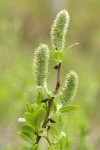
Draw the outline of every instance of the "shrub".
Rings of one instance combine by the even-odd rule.
[[[41,138],[45,138],[49,145],[47,150],[66,150],[67,145],[69,145],[70,139],[66,133],[63,128],[66,124],[66,117],[68,116],[65,114],[79,107],[75,105],[70,105],[73,101],[77,91],[78,82],[78,78],[77,74],[73,71],[71,71],[66,75],[65,82],[61,90],[59,90],[60,84],[60,73],[63,56],[63,51],[65,43],[65,38],[67,31],[67,30],[69,23],[69,15],[67,11],[65,10],[61,10],[63,11],[59,12],[52,26],[51,31],[51,39],[52,47],[53,59],[55,60],[55,64],[54,69],[58,70],[57,71],[57,79],[55,89],[52,91],[48,91],[47,81],[48,73],[48,67],[50,54],[48,46],[44,44],[40,44],[40,46],[36,49],[33,62],[33,66],[34,74],[33,72],[34,80],[36,85],[36,89],[38,93],[36,103],[31,103],[27,102],[26,107],[26,111],[24,114],[24,118],[19,118],[19,122],[24,122],[20,129],[19,135],[26,141],[30,143],[31,147],[29,148],[32,150],[37,150],[39,146],[39,143]]]

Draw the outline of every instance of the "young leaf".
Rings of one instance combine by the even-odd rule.
[[[34,130],[31,126],[25,125],[23,125],[20,129],[22,132],[27,133],[34,134]]]
[[[42,90],[38,90],[37,103],[40,104],[42,99],[43,99],[43,95]]]
[[[56,102],[53,102],[51,110],[51,112],[56,112],[57,111],[57,107],[55,103]]]
[[[51,127],[50,132],[53,139],[57,138],[59,134],[58,130],[56,130],[58,129],[52,126]]]
[[[63,52],[59,50],[60,51],[55,51],[54,55],[54,59],[58,62],[60,63],[62,60],[63,56]]]
[[[70,138],[65,135],[63,135],[65,136],[61,135],[58,141],[58,144],[59,150],[65,150],[66,148],[66,143],[70,142]]]
[[[34,115],[31,113],[28,112],[24,113],[24,115],[25,119],[28,124],[29,125],[34,128],[36,128],[36,125]]]
[[[68,116],[66,115],[67,116],[62,116],[61,113],[60,113],[58,121],[58,128],[60,133],[64,128],[66,124]]]
[[[50,150],[57,150],[53,147],[55,146],[51,146],[47,149]]]
[[[59,111],[62,113],[64,113],[72,111],[80,107],[76,105],[69,105],[71,106],[66,106],[62,107]]]
[[[38,150],[39,145],[38,144],[34,144],[30,149],[31,150]]]
[[[19,134],[22,139],[29,142],[33,142],[34,140],[34,136],[33,138],[30,134],[20,131]]]
[[[45,110],[43,108],[39,108],[35,113],[34,115],[36,122],[36,123],[39,127],[40,125],[43,120],[45,116]]]
[[[26,104],[26,110],[31,113],[32,113],[34,109],[34,105],[28,102]]]

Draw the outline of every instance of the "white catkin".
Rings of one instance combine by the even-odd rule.
[[[70,72],[70,73],[66,75],[65,82],[62,89],[62,93],[61,97],[62,103],[67,104],[71,104],[69,103],[73,102],[75,96],[77,92],[78,84],[78,78],[77,74],[73,71]]]
[[[55,19],[51,29],[51,39],[53,50],[63,50],[65,43],[65,37],[69,23],[69,15],[67,11],[65,10],[61,10],[63,11],[60,11]]]
[[[47,46],[48,45],[42,44],[36,49],[33,63],[34,75],[33,73],[34,77],[34,80],[37,86],[45,86],[48,74],[48,70],[49,58],[49,50]]]

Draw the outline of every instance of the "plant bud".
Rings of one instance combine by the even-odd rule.
[[[51,123],[56,123],[56,121],[50,118],[51,119],[49,119]]]
[[[69,104],[73,101],[77,91],[78,83],[78,77],[76,73],[72,71],[67,75],[66,74],[65,82],[63,87],[61,96],[62,102],[62,103],[67,104]]]
[[[47,98],[40,101],[43,103],[45,103],[50,99]]]
[[[67,30],[69,22],[69,15],[67,11],[65,10],[63,10],[59,12],[55,20],[54,21],[54,22],[51,29],[51,40],[53,49],[56,50],[62,51],[64,47],[65,43],[65,37]]]
[[[44,44],[42,44],[36,49],[34,59],[33,69],[34,67],[34,79],[37,86],[43,86],[41,87],[45,86],[48,74],[48,70],[49,56],[49,51],[48,47]]]

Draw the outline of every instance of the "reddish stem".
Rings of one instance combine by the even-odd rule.
[[[48,101],[48,105],[47,110],[44,121],[43,120],[43,124],[42,127],[45,128],[46,128],[46,126],[48,122],[50,111],[53,103],[54,97],[53,97],[49,100]],[[59,91],[58,90],[60,86],[60,73],[61,63],[59,63],[57,67],[58,72],[57,76],[57,80],[56,84],[55,91]],[[41,138],[42,137],[37,135],[36,144],[38,144]]]

